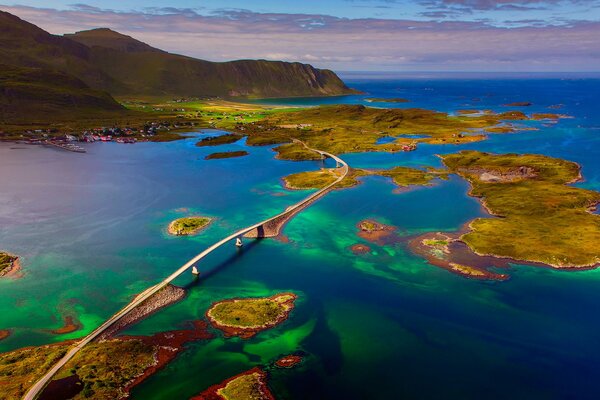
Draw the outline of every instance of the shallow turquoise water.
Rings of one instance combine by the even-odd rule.
[[[249,340],[219,338],[192,344],[175,361],[133,391],[134,399],[187,398],[226,378],[257,365],[267,365],[279,357],[300,350],[307,355],[305,364],[294,370],[271,370],[270,385],[278,399],[342,398],[346,399],[407,398],[595,398],[600,386],[596,378],[600,368],[600,324],[594,314],[600,306],[600,271],[564,272],[514,265],[506,282],[479,282],[465,279],[429,265],[401,244],[385,248],[374,246],[372,254],[357,258],[347,248],[357,242],[356,223],[370,217],[398,226],[401,237],[432,231],[458,229],[466,222],[485,213],[476,200],[467,196],[468,185],[456,177],[397,195],[388,180],[370,176],[358,187],[331,193],[292,220],[283,231],[291,243],[262,239],[237,252],[231,244],[202,262],[200,268],[208,277],[195,283],[191,275],[181,277],[177,283],[190,288],[188,298],[129,329],[126,333],[145,334],[186,326],[184,322],[200,318],[212,302],[231,297],[264,295],[290,290],[301,296],[289,321]],[[319,168],[319,163],[275,161],[270,147],[246,147],[243,141],[218,147],[218,152],[242,148],[250,152],[248,157],[206,161],[202,158],[217,149],[196,147],[194,138],[171,143],[126,145],[99,143],[88,146],[88,153],[82,155],[35,147],[0,144],[0,247],[22,255],[25,275],[21,280],[0,280],[0,328],[12,328],[15,334],[0,344],[0,351],[77,337],[87,333],[143,289],[156,282],[216,240],[239,228],[273,215],[309,193],[283,191],[279,178],[294,172]],[[533,101],[527,112],[547,111],[547,106],[563,102],[560,112],[575,116],[551,127],[536,123],[540,130],[492,137],[486,142],[459,146],[420,146],[416,152],[392,154],[380,153],[343,155],[355,167],[441,166],[436,155],[469,148],[498,152],[536,152],[569,159],[581,163],[585,180],[579,186],[600,190],[598,88],[597,80],[434,80],[357,81],[352,84],[370,94],[314,101],[359,102],[365,97],[407,97],[414,102],[384,106],[423,107],[452,111],[464,108],[506,109],[501,104],[516,101]],[[195,238],[169,238],[164,231],[169,220],[189,212],[216,217],[216,222]],[[85,328],[70,335],[55,336],[47,332],[62,325],[62,314],[76,314]]]

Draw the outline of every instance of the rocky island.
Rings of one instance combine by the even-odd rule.
[[[197,216],[192,217],[188,217],[177,219],[171,222],[168,227],[168,233],[175,236],[187,236],[194,235],[198,233],[205,228],[212,222],[212,218]]]
[[[0,252],[0,277],[8,276],[16,274],[20,270],[19,257],[13,255],[5,252]]]
[[[221,383],[210,387],[198,395],[191,398],[190,400],[275,400],[267,385],[267,373],[258,367],[251,369],[226,380]]]
[[[298,296],[292,293],[282,293],[270,297],[260,298],[245,298],[225,300],[213,304],[206,313],[207,318],[214,327],[224,332],[226,336],[238,336],[244,338],[249,338],[264,330],[271,328],[285,321],[294,307],[294,303]]]

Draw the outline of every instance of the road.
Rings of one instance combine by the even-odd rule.
[[[273,220],[283,217],[311,204],[312,201],[331,189],[345,178],[349,172],[349,168],[348,164],[338,157],[332,154],[319,150],[308,147],[304,142],[294,139],[295,142],[303,144],[307,149],[318,153],[326,157],[332,158],[338,165],[342,165],[342,173],[335,181],[299,202],[287,208],[282,213],[248,227],[239,230],[214,244],[197,255],[161,282],[147,289],[141,293],[130,303],[119,311],[88,335],[82,339],[73,347],[43,376],[30,388],[23,398],[23,400],[35,400],[44,388],[58,371],[61,368],[75,356],[77,352],[101,334],[125,315],[134,309],[166,286],[212,252],[226,243],[251,231]]]

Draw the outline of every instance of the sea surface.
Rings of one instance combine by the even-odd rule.
[[[395,226],[403,238],[434,231],[454,231],[473,218],[487,215],[477,200],[467,196],[468,184],[458,177],[402,193],[395,193],[393,184],[383,177],[366,177],[360,186],[330,193],[293,219],[283,230],[290,243],[271,239],[248,242],[241,252],[228,245],[199,263],[204,279],[185,274],[176,283],[189,289],[185,300],[126,330],[128,334],[146,334],[186,327],[187,322],[202,318],[212,302],[233,297],[264,296],[288,290],[298,294],[297,306],[286,323],[246,340],[218,335],[214,340],[192,343],[176,359],[133,391],[133,399],[186,399],[223,380],[256,366],[267,366],[281,356],[302,351],[306,361],[294,370],[270,369],[270,386],[277,399],[597,399],[600,392],[600,270],[570,272],[513,264],[506,282],[485,282],[466,279],[432,266],[409,250],[405,242],[385,247],[372,246],[373,254],[355,257],[348,247],[363,242],[357,235],[357,222],[370,217]],[[198,136],[223,134],[219,131],[190,132],[189,139],[168,143],[117,144],[97,143],[86,145],[86,155],[35,146],[0,144],[0,248],[22,256],[23,278],[0,280],[0,329],[12,329],[12,336],[0,342],[0,351],[76,338],[87,334],[144,289],[162,279],[206,247],[235,230],[274,215],[311,192],[283,190],[280,178],[294,172],[318,169],[322,163],[277,161],[271,147],[248,147],[244,140],[215,148],[195,147]],[[282,99],[261,101],[268,104],[305,105],[345,103],[387,107],[420,107],[450,112],[468,108],[508,111],[503,104],[520,101],[533,102],[524,112],[556,112],[574,117],[555,124],[524,122],[539,130],[490,136],[488,141],[464,145],[421,145],[416,152],[351,154],[341,156],[353,167],[442,166],[436,155],[471,149],[495,152],[540,153],[581,163],[584,180],[575,185],[600,191],[600,79],[583,76],[400,76],[350,78],[347,83],[365,94],[321,99]],[[172,219],[191,214],[214,216],[215,222],[198,237],[168,237],[166,227]],[[61,327],[67,314],[79,320],[84,328],[71,334],[55,335],[49,331]],[[206,161],[202,158],[212,152],[244,149],[251,154],[247,157]],[[411,103],[366,103],[367,97],[404,97]],[[559,111],[547,108],[561,103]]]

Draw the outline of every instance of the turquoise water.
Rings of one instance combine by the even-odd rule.
[[[290,290],[300,295],[295,309],[286,323],[248,340],[222,338],[191,344],[176,360],[134,390],[133,399],[185,399],[222,380],[257,365],[267,365],[283,355],[302,350],[306,355],[306,362],[294,370],[271,370],[270,385],[278,399],[490,398],[595,398],[600,386],[600,324],[595,316],[600,304],[600,271],[568,272],[514,265],[507,282],[483,282],[468,280],[431,266],[410,252],[403,241],[391,247],[373,246],[373,253],[357,258],[347,248],[362,241],[356,236],[356,223],[370,217],[397,226],[399,235],[407,238],[423,232],[456,230],[471,219],[485,214],[478,201],[467,196],[468,185],[456,177],[397,195],[387,179],[369,176],[357,187],[331,193],[292,220],[283,232],[291,241],[258,240],[237,253],[232,244],[201,262],[200,268],[208,277],[197,282],[185,274],[177,283],[188,288],[188,298],[127,330],[131,334],[148,334],[184,326],[187,321],[201,318],[212,301],[241,296],[260,296]],[[23,256],[24,278],[0,281],[0,328],[13,328],[13,335],[0,343],[0,351],[72,338],[86,334],[143,289],[161,279],[215,241],[235,230],[280,211],[310,193],[282,190],[280,178],[294,172],[320,168],[320,163],[277,161],[270,147],[247,147],[243,141],[214,148],[197,148],[195,138],[171,143],[124,145],[103,142],[89,145],[84,155],[31,146],[0,144],[0,247]],[[525,112],[548,112],[548,105],[565,104],[559,112],[575,116],[552,126],[529,122],[540,130],[493,136],[486,142],[457,146],[420,146],[416,152],[348,154],[342,157],[354,167],[441,166],[437,154],[473,149],[498,152],[533,152],[579,161],[586,179],[578,186],[600,190],[600,142],[600,81],[580,79],[494,80],[352,80],[351,85],[369,93],[345,98],[274,100],[268,102],[309,105],[325,102],[358,103],[366,97],[405,97],[413,102],[404,104],[386,103],[385,107],[423,107],[451,112],[465,108],[507,110],[502,104],[517,101],[534,102]],[[216,222],[196,238],[171,238],[164,231],[170,219],[191,213],[213,216]],[[75,315],[83,324],[83,330],[61,337],[47,332],[61,326],[63,314]],[[248,157],[204,161],[209,152],[247,149]]]

